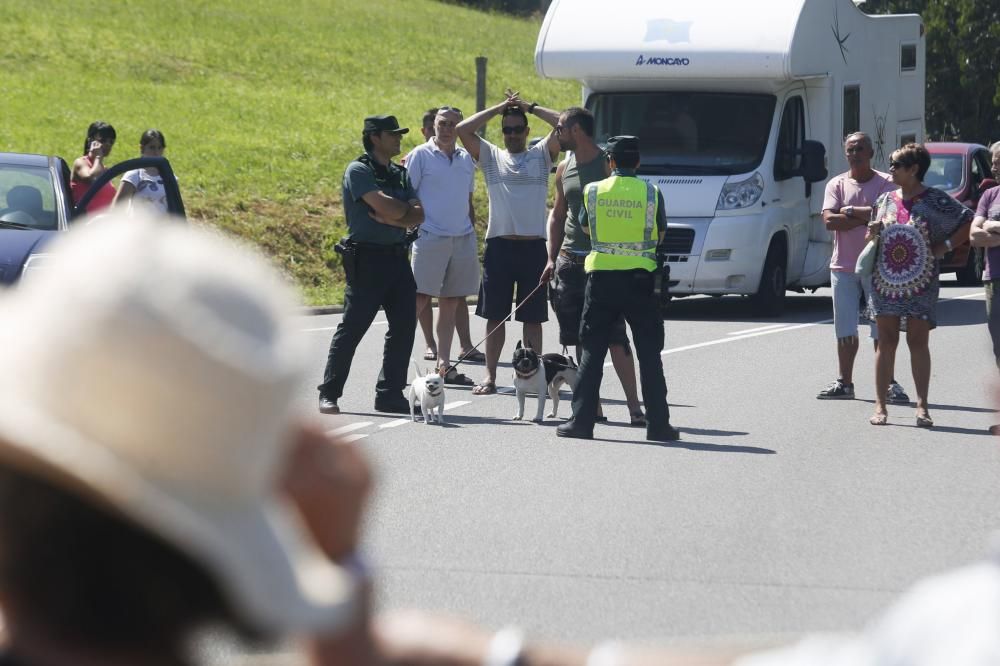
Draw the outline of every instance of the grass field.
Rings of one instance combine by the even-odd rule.
[[[4,101],[0,122],[0,150],[58,154],[70,161],[81,154],[87,125],[98,118],[113,123],[119,135],[110,163],[138,155],[139,135],[151,126],[163,130],[190,217],[257,243],[300,285],[307,303],[338,303],[342,294],[341,271],[333,260],[332,241],[344,234],[340,182],[346,163],[362,151],[360,135],[363,116],[391,112],[414,130],[404,138],[403,153],[422,139],[417,129],[424,109],[447,103],[471,112],[475,107],[475,56],[488,57],[488,104],[500,100],[507,85],[520,90],[523,97],[557,109],[579,102],[579,86],[573,82],[541,80],[534,71],[533,56],[540,20],[523,20],[422,0],[117,0],[113,3],[91,0],[0,0],[0,23],[5,29],[0,44],[0,96]],[[476,199],[485,221],[485,196],[480,180]],[[532,135],[545,133],[537,119]],[[498,142],[495,125],[488,137]]]

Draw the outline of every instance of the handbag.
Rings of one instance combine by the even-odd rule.
[[[855,273],[863,278],[870,278],[874,271],[877,260],[879,246],[880,236],[868,242],[859,255],[856,264]]]

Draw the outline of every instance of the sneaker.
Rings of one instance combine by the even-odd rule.
[[[845,399],[854,399],[854,389],[853,384],[845,384],[842,380],[838,379],[822,390],[816,395],[817,399],[834,399],[838,400]]]
[[[320,395],[319,400],[319,412],[325,414],[340,414],[340,411],[336,401]]]
[[[888,388],[886,398],[889,403],[894,404],[908,404],[911,400],[900,384],[894,381],[890,383]]]

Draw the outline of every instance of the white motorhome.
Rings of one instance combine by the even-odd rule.
[[[900,144],[923,140],[925,45],[921,20],[917,15],[868,16],[851,0],[616,0],[553,0],[540,31],[535,52],[536,70],[544,77],[580,80],[585,104],[595,115],[597,141],[619,134],[637,135],[642,143],[641,176],[663,190],[669,219],[668,243],[672,294],[751,294],[761,315],[781,312],[786,289],[798,290],[828,285],[832,238],[822,222],[821,210],[826,177],[847,170],[841,142],[847,134],[861,129],[874,139],[876,169],[887,170],[888,155]]]

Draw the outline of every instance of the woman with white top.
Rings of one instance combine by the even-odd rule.
[[[149,206],[157,212],[167,213],[167,202],[163,179],[156,168],[142,168],[126,172],[121,180],[118,192],[114,200],[114,205],[127,204],[130,209],[135,206],[137,201]],[[140,141],[140,151],[142,157],[162,157],[165,147],[165,139],[163,133],[156,129],[150,129],[142,134]]]

